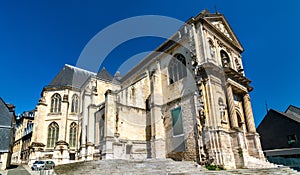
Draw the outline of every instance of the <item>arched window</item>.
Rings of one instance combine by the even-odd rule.
[[[210,40],[208,41],[209,47],[209,52],[212,59],[215,57],[215,48],[213,43],[212,40]]]
[[[69,145],[70,147],[74,147],[76,146],[76,142],[77,128],[77,124],[74,122],[72,122],[70,126],[69,141]]]
[[[170,84],[172,84],[177,81],[187,76],[186,64],[186,60],[184,56],[181,54],[176,54],[175,53],[174,58],[172,58],[169,64],[168,70],[169,74],[169,78]]]
[[[220,54],[221,56],[222,66],[226,68],[230,67],[230,59],[227,53],[223,50],[221,50]]]
[[[54,94],[51,98],[51,108],[50,112],[55,113],[61,112],[61,96],[58,94]]]
[[[72,113],[78,113],[79,101],[78,95],[73,95],[72,99],[71,110]]]
[[[52,122],[48,127],[48,134],[47,143],[47,147],[54,147],[57,141],[58,141],[59,133],[59,126],[56,122]]]
[[[242,120],[241,116],[238,112],[236,113],[238,125],[239,128],[242,128],[243,124],[244,124]]]

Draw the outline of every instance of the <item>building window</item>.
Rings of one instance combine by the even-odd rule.
[[[78,113],[79,104],[79,100],[78,95],[73,95],[72,99],[71,110],[72,113]]]
[[[184,56],[181,54],[176,54],[175,53],[174,58],[172,58],[169,64],[168,70],[169,74],[169,80],[170,84],[174,84],[173,83],[182,79],[187,76],[186,64],[186,60]]]
[[[239,128],[242,128],[244,123],[241,116],[237,111],[236,113],[238,125]]]
[[[105,125],[105,117],[103,114],[100,119],[100,123],[99,127],[100,133],[100,141],[103,141],[104,140],[104,136],[105,128],[104,129]]]
[[[183,125],[182,120],[181,107],[177,107],[179,108],[174,109],[171,111],[172,117],[172,122],[173,136],[175,136],[182,135],[183,133]]]
[[[70,156],[70,160],[75,160],[76,156],[75,157],[75,153],[70,153],[69,156]]]
[[[57,113],[61,112],[61,96],[58,94],[54,94],[51,98],[51,108],[50,112],[53,113]]]
[[[298,143],[298,142],[296,134],[291,134],[293,135],[288,135],[288,144],[291,144]]]
[[[56,122],[52,122],[48,127],[48,132],[47,147],[54,147],[57,141],[58,141],[59,133],[59,126]]]
[[[76,143],[77,128],[77,125],[74,121],[73,124],[72,122],[70,126],[69,141],[69,146],[71,147],[75,147]]]
[[[242,98],[238,95],[234,94],[234,101],[237,102],[241,102],[242,100]]]
[[[223,50],[221,50],[220,54],[221,56],[222,66],[226,68],[229,68],[230,66],[230,59],[227,53]]]

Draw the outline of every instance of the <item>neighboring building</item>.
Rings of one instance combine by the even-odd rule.
[[[6,104],[0,97],[0,168],[3,170],[9,167],[11,163],[11,159],[13,143],[14,139],[14,133],[15,115],[15,106],[10,104]]]
[[[35,116],[30,158],[31,162],[38,159],[53,159],[57,164],[74,160],[117,159],[171,158],[177,160],[192,160],[201,163],[213,162],[218,165],[223,165],[227,168],[249,167],[251,162],[265,159],[262,151],[258,134],[255,127],[249,93],[253,88],[249,85],[251,81],[245,77],[241,54],[244,50],[225,18],[221,13],[214,14],[204,11],[195,17],[190,19],[169,39],[121,78],[118,72],[114,77],[104,69],[97,73],[90,72],[66,64],[51,83],[43,89],[37,108]]]
[[[264,118],[260,124],[257,128],[257,132],[260,134],[261,138],[262,147],[267,158],[270,162],[279,164],[283,164],[288,166],[300,168],[300,145],[299,141],[300,137],[300,108],[290,105],[285,112],[280,112],[272,109],[268,111],[267,115]]]
[[[31,110],[32,111],[27,111],[18,116],[16,120],[15,133],[15,138],[12,157],[12,162],[17,163],[28,163],[29,159],[30,151],[30,147],[32,134],[33,126],[34,115],[35,111]]]

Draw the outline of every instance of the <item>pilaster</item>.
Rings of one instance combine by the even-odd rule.
[[[151,107],[150,111],[151,117],[151,134],[152,132],[151,141],[151,154],[152,158],[165,158],[166,153],[165,150],[166,145],[165,144],[165,128],[163,122],[161,110],[161,107],[163,103],[162,88],[161,79],[161,75],[160,66],[158,62],[157,63],[155,72],[151,75],[150,79],[151,87]]]

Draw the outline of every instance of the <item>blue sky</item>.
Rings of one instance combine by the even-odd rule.
[[[84,47],[92,37],[104,28],[116,22],[129,17],[144,15],[160,15],[167,16],[184,21],[206,9],[215,13],[215,5],[220,13],[224,14],[245,49],[243,60],[246,76],[252,80],[253,91],[251,95],[256,125],[260,122],[266,113],[265,100],[270,108],[283,111],[291,104],[300,107],[300,85],[298,81],[300,60],[298,50],[300,35],[299,9],[300,1],[295,0],[283,1],[265,1],[254,0],[250,1],[224,0],[170,0],[160,1],[156,0],[148,1],[141,0],[119,1],[65,1],[52,0],[46,1],[28,1],[12,1],[0,4],[0,56],[1,62],[0,67],[1,75],[0,96],[7,102],[15,104],[17,108],[17,113],[27,110],[34,109],[43,87],[48,84],[65,64],[76,65],[79,56]],[[145,37],[128,41],[122,44],[113,51],[104,62],[104,66],[112,73],[116,71],[121,63],[128,58],[136,54],[154,49],[164,40],[160,38]]]

